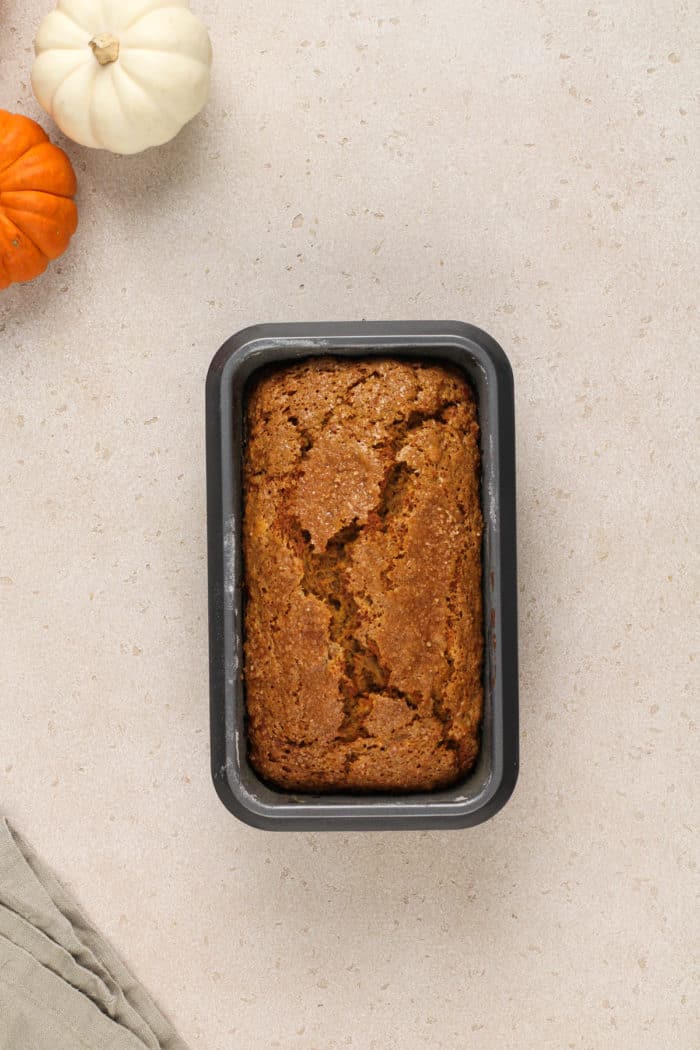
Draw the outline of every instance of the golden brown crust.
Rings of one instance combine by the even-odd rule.
[[[476,759],[483,700],[482,675],[483,650],[478,425],[474,394],[463,376],[448,367],[391,359],[350,360],[319,358],[270,371],[254,383],[247,402],[247,443],[244,462],[245,680],[251,762],[262,777],[287,790],[426,790],[448,785],[464,774]]]

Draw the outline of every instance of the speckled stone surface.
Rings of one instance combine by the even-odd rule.
[[[65,880],[197,1050],[494,1050],[697,1047],[697,931],[691,915],[699,847],[691,798],[696,785],[698,676],[692,650],[691,601],[697,596],[695,426],[698,254],[697,11],[678,0],[490,0],[266,2],[198,0],[194,8],[209,23],[215,51],[214,91],[207,111],[167,147],[126,160],[68,145],[80,182],[81,227],[69,254],[38,281],[0,296],[2,496],[0,502],[0,801],[9,816]],[[207,362],[227,335],[253,321],[364,318],[453,317],[479,323],[503,343],[514,365],[518,413],[522,766],[515,797],[495,820],[467,833],[273,836],[248,829],[225,813],[209,780],[203,390]],[[50,0],[8,0],[0,22],[0,105],[43,119],[28,87],[33,33]]]

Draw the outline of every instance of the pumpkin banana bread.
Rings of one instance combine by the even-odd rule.
[[[247,442],[244,459],[245,683],[250,759],[260,776],[281,789],[299,791],[419,791],[448,786],[466,773],[477,757],[483,700],[482,671],[483,654],[479,429],[474,392],[460,373],[448,366],[389,358],[356,359],[317,358],[269,370],[251,384],[246,407]]]

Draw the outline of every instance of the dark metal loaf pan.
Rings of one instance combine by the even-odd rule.
[[[208,375],[206,393],[210,648],[211,755],[214,785],[225,806],[240,819],[258,828],[288,830],[446,829],[472,826],[494,815],[506,802],[516,783],[518,768],[518,716],[514,416],[512,372],[504,352],[487,333],[469,325],[455,322],[365,322],[270,325],[249,328],[231,337],[214,357]],[[450,362],[464,371],[477,393],[481,434],[482,474],[485,665],[485,702],[480,756],[473,770],[460,782],[445,790],[401,795],[297,794],[278,791],[263,783],[248,762],[244,700],[242,614],[242,464],[245,385],[260,367],[320,355],[352,357],[379,355]]]

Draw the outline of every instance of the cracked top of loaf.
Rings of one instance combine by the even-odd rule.
[[[252,385],[246,405],[247,440],[244,460],[245,686],[251,763],[261,776],[281,789],[301,791],[416,791],[448,786],[466,773],[476,759],[483,700],[482,673],[483,652],[479,428],[473,390],[459,372],[447,366],[389,358],[356,359],[318,358],[264,372]]]

